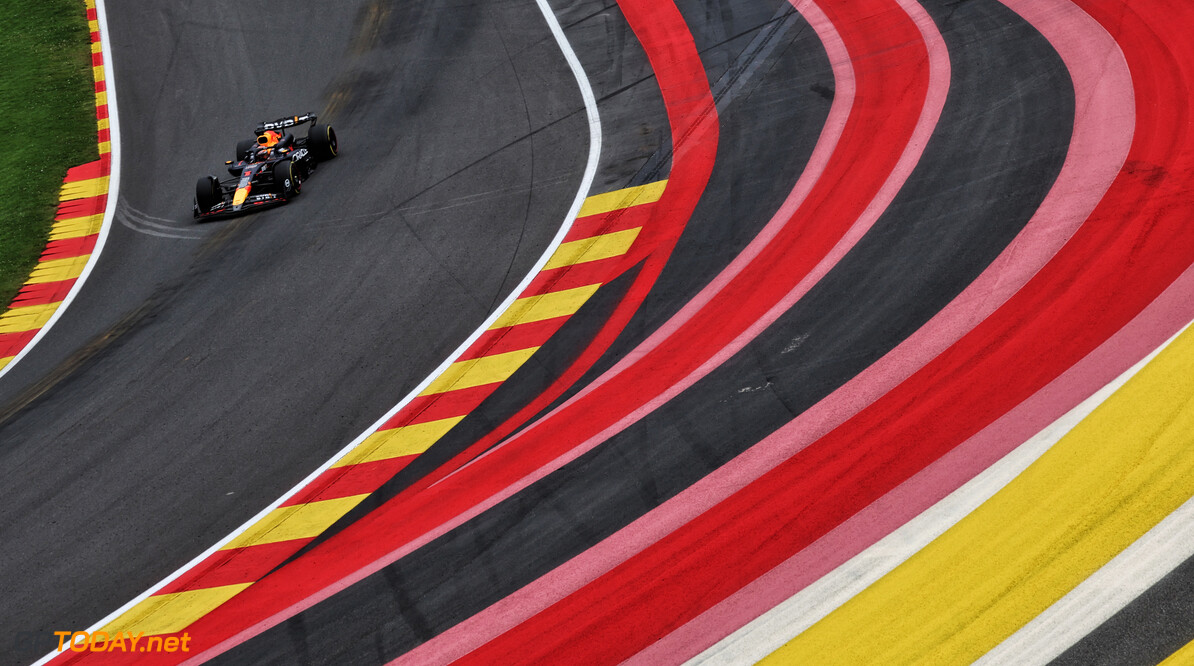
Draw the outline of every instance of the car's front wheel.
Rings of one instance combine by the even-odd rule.
[[[197,182],[196,187],[196,204],[200,213],[206,213],[210,211],[213,206],[221,200],[219,182],[215,177],[209,175],[200,178]]]

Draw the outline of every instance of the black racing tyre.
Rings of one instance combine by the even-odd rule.
[[[330,124],[314,124],[309,129],[307,139],[307,146],[311,151],[316,160],[322,161],[331,160],[337,156],[338,148],[336,133]]]
[[[219,182],[215,177],[209,175],[202,177],[197,181],[196,190],[196,203],[198,208],[201,213],[206,213],[210,211],[213,206],[221,200]]]
[[[276,191],[286,197],[294,197],[301,193],[301,180],[298,176],[298,171],[294,166],[291,160],[287,159],[278,162],[274,164],[272,172]]]
[[[245,161],[249,159],[257,147],[257,142],[255,139],[241,140],[237,143],[236,152],[236,161]]]

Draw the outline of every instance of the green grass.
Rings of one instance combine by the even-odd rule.
[[[98,159],[89,31],[84,0],[0,0],[0,310],[6,307],[29,274],[45,246],[57,206],[59,190],[68,168]]]

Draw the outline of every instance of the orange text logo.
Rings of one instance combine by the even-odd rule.
[[[58,652],[69,650],[76,652],[90,651],[95,652],[189,652],[189,633],[171,637],[153,636],[145,638],[144,633],[118,632],[111,634],[103,631],[85,632],[58,631],[53,633],[59,637]]]

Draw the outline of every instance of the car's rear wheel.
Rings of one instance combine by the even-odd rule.
[[[308,129],[307,146],[317,160],[322,161],[330,160],[336,157],[338,150],[338,144],[334,129],[329,124],[315,124]]]
[[[257,142],[253,139],[239,141],[237,144],[236,151],[236,161],[245,161],[249,159],[257,146]]]
[[[196,203],[198,208],[201,213],[206,213],[210,211],[213,206],[221,200],[219,182],[215,177],[209,175],[202,177],[197,181],[196,190]]]
[[[290,159],[277,162],[273,167],[273,177],[276,191],[284,196],[289,197],[297,196],[301,191],[301,180],[298,176],[297,170]]]

